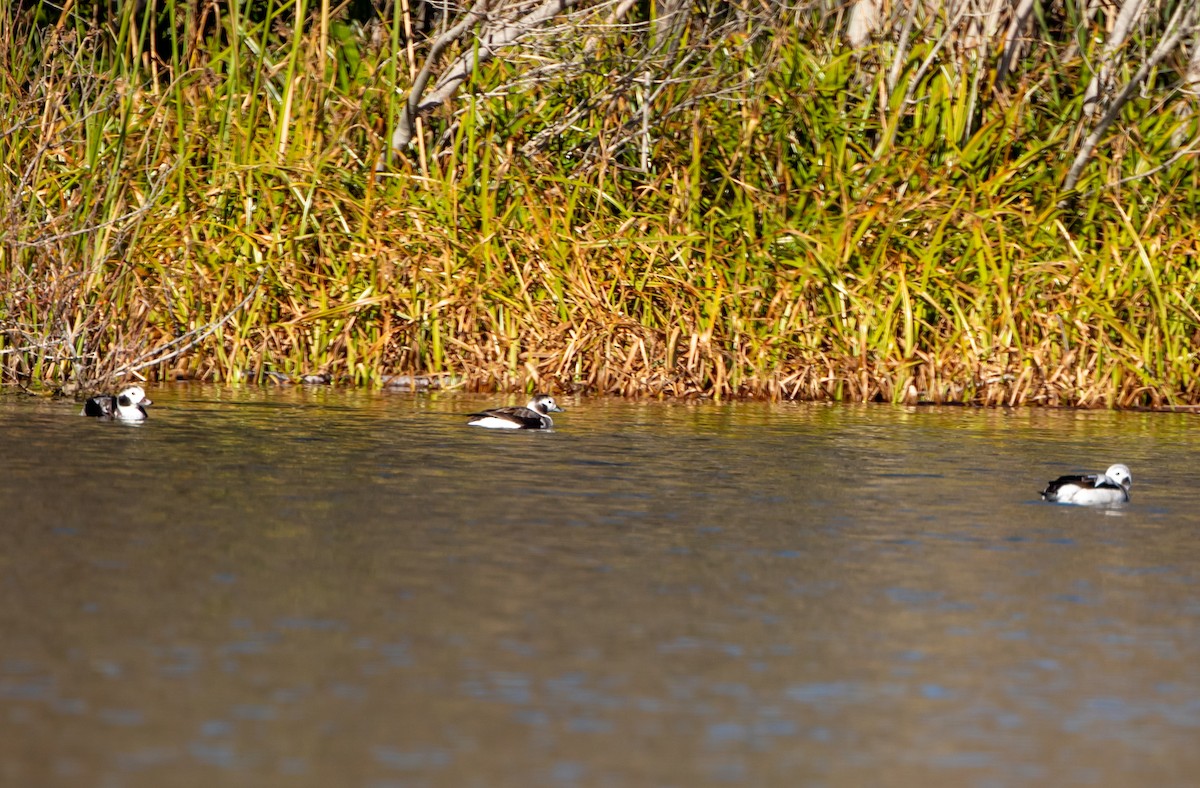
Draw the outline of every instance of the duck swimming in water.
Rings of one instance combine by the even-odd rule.
[[[553,421],[548,414],[552,412],[564,412],[550,395],[538,394],[524,407],[504,407],[491,409],[469,415],[467,425],[498,429],[549,429],[553,427]]]
[[[118,395],[100,395],[89,398],[85,403],[81,415],[109,419],[128,421],[141,421],[147,418],[146,407],[152,404],[151,399],[147,398],[143,389],[138,386],[132,386],[122,390]]]
[[[1102,474],[1062,476],[1048,484],[1041,494],[1042,498],[1047,501],[1084,505],[1107,504],[1128,502],[1130,498],[1129,491],[1133,481],[1130,470],[1125,464],[1113,464]]]

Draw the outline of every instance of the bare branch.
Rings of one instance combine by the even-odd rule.
[[[173,359],[197,346],[230,320],[248,304],[257,293],[266,271],[266,266],[260,269],[256,281],[242,300],[219,319],[184,334],[139,356],[129,363],[111,372],[105,377],[115,379]]]
[[[997,68],[996,83],[1002,82],[1011,71],[1021,48],[1022,42],[1021,35],[1027,28],[1032,15],[1034,4],[1033,0],[1020,0],[1015,13],[1005,37],[1005,41]]]
[[[905,57],[907,56],[909,39],[919,5],[918,3],[912,3],[906,16],[900,35],[892,65],[887,78],[887,87],[889,95],[894,93],[902,71]]]
[[[1200,103],[1200,29],[1192,35],[1191,48],[1191,54],[1184,77],[1183,93],[1187,98],[1177,110],[1178,116],[1181,122],[1172,135],[1172,144],[1178,147],[1183,145],[1187,135],[1187,120],[1194,117],[1197,113],[1197,108]]]
[[[1112,189],[1125,184],[1149,178],[1160,172],[1169,168],[1184,158],[1200,154],[1200,138],[1195,138],[1187,145],[1182,147],[1171,157],[1159,165],[1147,170],[1092,189],[1086,192],[1086,196],[1091,196],[1105,189]]]
[[[1157,65],[1161,62],[1177,47],[1184,36],[1194,31],[1199,8],[1196,3],[1181,3],[1166,28],[1166,32],[1150,55],[1119,93],[1115,95],[1106,111],[1093,130],[1084,140],[1063,184],[1064,190],[1069,191],[1074,188],[1091,154],[1109,127],[1116,119],[1126,104]]]
[[[422,97],[438,58],[449,46],[486,19],[491,0],[478,0],[464,19],[437,39],[413,85],[391,142],[393,152],[400,152],[411,142],[415,132],[417,116],[439,106],[451,97],[479,66],[491,60],[499,49],[515,43],[526,33],[580,2],[580,0],[547,0],[534,10],[493,30],[485,30],[478,38],[476,46],[467,48],[441,76],[428,97]]]
[[[475,4],[459,24],[444,32],[434,41],[423,65],[414,80],[392,138],[391,150],[399,152],[411,142],[415,133],[419,99],[432,76],[435,65],[441,54],[474,26],[485,18],[491,0],[476,0]]]
[[[857,0],[851,8],[845,34],[846,42],[854,49],[860,49],[869,42],[872,35],[880,26],[881,18],[881,8],[879,0]],[[906,32],[911,26],[911,20],[919,4],[913,2],[909,7],[908,17],[905,27]],[[904,43],[906,36],[902,35],[899,51],[905,51]]]
[[[1145,9],[1146,0],[1124,0],[1113,28],[1104,46],[1104,52],[1084,95],[1083,112],[1085,118],[1090,118],[1098,111],[1103,94],[1108,90],[1111,77],[1111,70],[1118,52],[1124,45],[1135,23]]]

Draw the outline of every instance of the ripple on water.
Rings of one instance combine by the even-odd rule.
[[[1170,784],[1172,764],[1194,770],[1200,694],[1194,691],[1200,639],[1200,514],[1189,482],[1200,459],[1194,420],[1169,415],[579,400],[552,435],[482,435],[460,423],[483,399],[356,392],[163,388],[151,420],[137,430],[106,429],[76,418],[75,404],[39,403],[34,414],[0,399],[1,577],[6,601],[0,652],[0,762],[19,771],[52,767],[78,784],[309,780],[350,773],[358,785],[713,784],[866,784],[898,763],[914,784]],[[1139,478],[1134,504],[1116,513],[1047,505],[1035,499],[1046,478],[1104,463],[1110,455],[1130,462]],[[321,758],[293,757],[303,731],[319,736]],[[79,741],[94,742],[95,760],[66,750]],[[415,732],[422,737],[370,738],[378,731]],[[117,462],[127,473],[96,474]]]

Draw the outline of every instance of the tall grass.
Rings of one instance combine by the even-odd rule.
[[[1145,100],[1135,103],[1074,194],[1059,193],[1075,144],[1080,61],[1032,63],[1013,90],[981,100],[980,86],[949,68],[927,68],[908,92],[881,100],[880,81],[822,31],[783,24],[767,44],[730,49],[709,74],[664,88],[662,105],[688,108],[656,118],[648,171],[627,146],[604,154],[605,142],[629,121],[628,106],[591,111],[554,143],[560,154],[520,155],[521,145],[600,88],[602,69],[521,91],[484,92],[515,67],[498,62],[480,74],[457,108],[430,119],[434,133],[393,171],[375,171],[413,61],[400,12],[376,36],[331,14],[328,4],[271,2],[261,18],[224,2],[205,20],[181,19],[183,4],[125,4],[105,28],[68,15],[55,25],[29,11],[0,9],[0,279],[0,368],[6,383],[87,387],[125,376],[234,382],[326,373],[339,383],[379,386],[395,375],[449,374],[471,389],[552,389],[612,394],[1122,406],[1200,403],[1196,352],[1200,331],[1197,169],[1169,140],[1196,133],[1195,122]],[[160,49],[154,14],[186,33]],[[749,70],[766,75],[734,93],[720,89]],[[905,74],[916,75],[928,50],[915,46]]]

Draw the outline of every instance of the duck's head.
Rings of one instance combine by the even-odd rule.
[[[545,394],[538,394],[527,405],[528,408],[544,415],[551,412],[563,412],[563,409],[558,406],[552,396]]]
[[[124,407],[136,407],[140,406],[145,407],[153,404],[140,386],[131,386],[121,391],[117,397],[119,406]]]
[[[1104,475],[1111,481],[1126,490],[1130,489],[1132,482],[1131,470],[1125,464],[1113,464],[1106,470]]]

